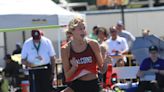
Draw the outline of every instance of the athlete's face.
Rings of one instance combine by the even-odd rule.
[[[84,23],[79,23],[79,25],[75,27],[73,31],[72,30],[72,34],[73,34],[75,38],[82,38],[82,39],[86,36],[86,32]]]

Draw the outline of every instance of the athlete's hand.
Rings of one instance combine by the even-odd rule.
[[[73,67],[77,68],[78,66],[78,61],[77,63],[76,58],[72,58],[70,61],[70,62],[72,66]]]

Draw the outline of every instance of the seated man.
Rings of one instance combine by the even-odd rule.
[[[20,68],[21,70],[22,66],[17,63],[19,62],[14,62],[16,61],[12,60],[11,55],[7,54],[7,56],[6,54],[4,58],[6,65],[3,71],[6,78],[11,78],[11,85],[16,86],[18,86],[19,85],[21,80],[20,80],[19,76],[21,73],[19,71]]]
[[[164,87],[163,85],[164,81],[164,60],[158,57],[158,48],[155,46],[150,46],[149,49],[150,57],[147,58],[143,60],[143,61],[140,66],[140,68],[137,74],[137,75],[140,79],[140,81],[136,92],[143,92],[147,90],[151,90],[153,92],[163,92],[162,90]],[[154,80],[153,78],[154,75]]]

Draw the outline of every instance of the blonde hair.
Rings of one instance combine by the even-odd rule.
[[[77,17],[73,19],[69,22],[68,27],[68,31],[72,32],[71,31],[73,30],[75,30],[73,29],[79,25],[79,24],[84,23],[84,19],[81,17]]]

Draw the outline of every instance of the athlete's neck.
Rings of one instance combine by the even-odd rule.
[[[72,43],[78,45],[82,45],[86,43],[86,39],[80,40],[74,40],[76,39],[72,40]]]

